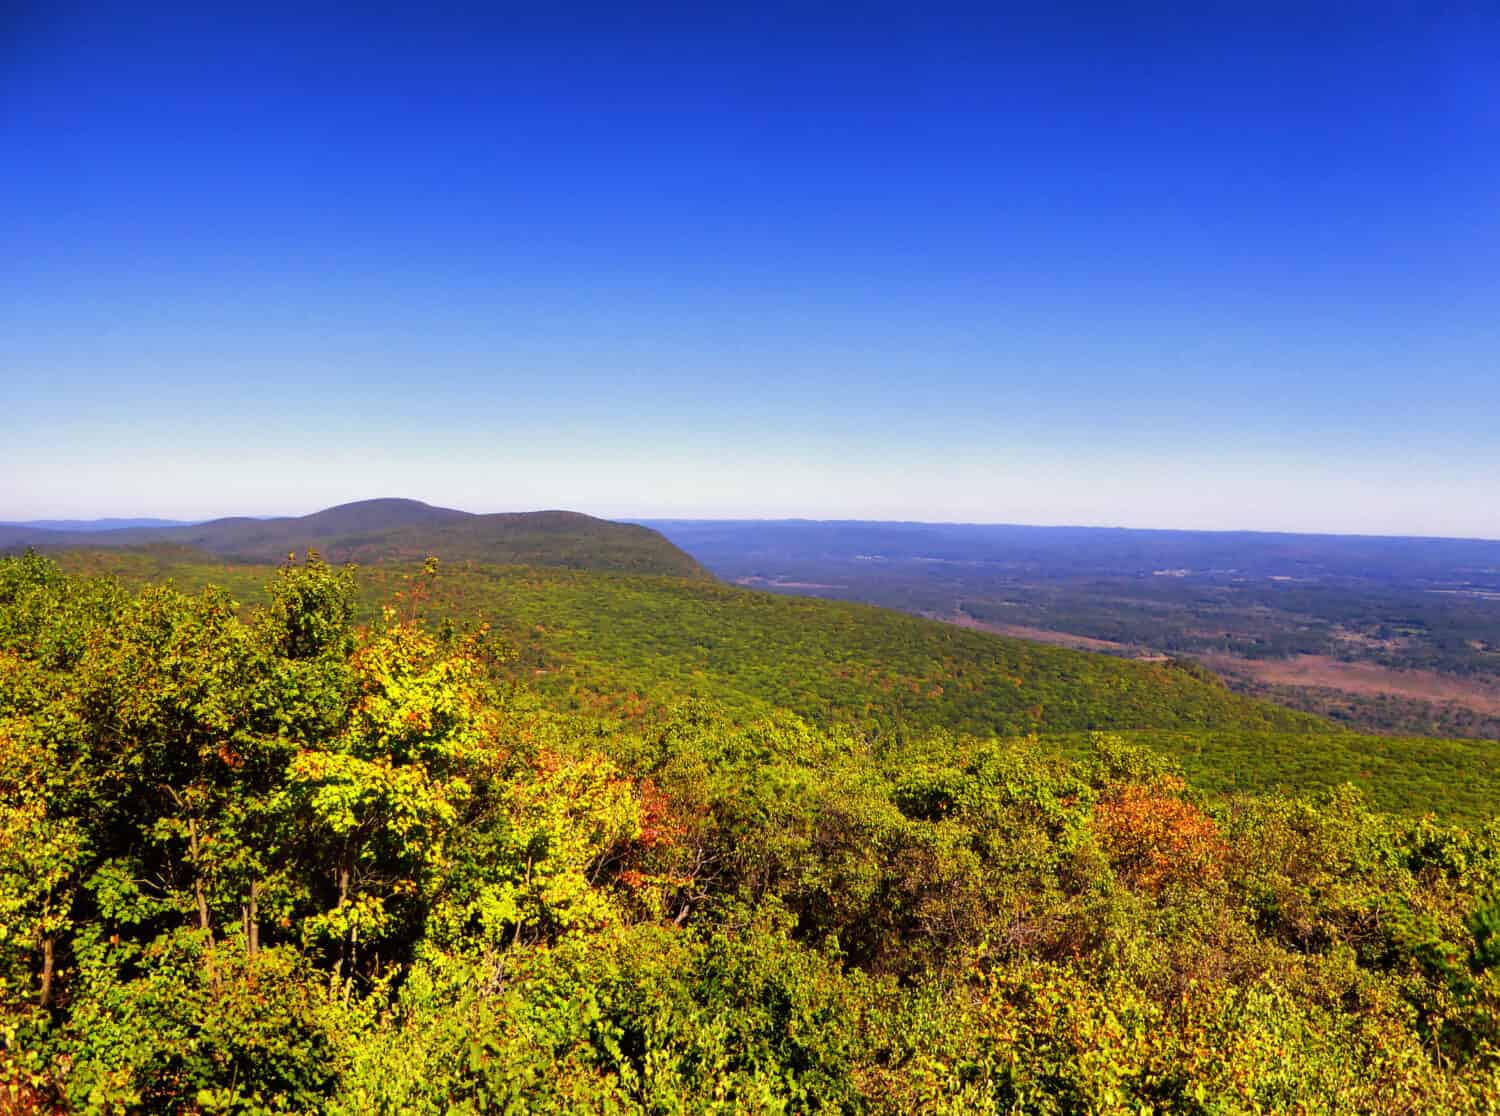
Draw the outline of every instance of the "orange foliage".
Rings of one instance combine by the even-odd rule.
[[[24,1081],[19,1073],[11,1071],[4,1061],[0,1061],[0,1116],[61,1116],[63,1109],[57,1107],[47,1100],[42,1092]]]
[[[1221,878],[1227,847],[1216,823],[1195,806],[1178,797],[1183,782],[1171,778],[1154,785],[1126,784],[1111,798],[1099,804],[1094,813],[1094,828],[1122,879],[1134,889],[1157,895],[1169,882],[1190,880],[1205,883]]]
[[[639,841],[643,847],[672,846],[684,832],[684,828],[673,819],[670,800],[659,790],[651,779],[647,778],[640,782],[641,822]]]
[[[232,769],[237,769],[242,766],[244,762],[243,758],[228,742],[219,744],[216,750],[217,757],[228,767]]]

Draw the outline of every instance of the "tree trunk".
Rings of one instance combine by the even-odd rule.
[[[196,820],[190,819],[188,825],[190,840],[190,851],[193,861],[194,888],[198,917],[198,928],[211,934],[206,894],[199,865],[199,844]]]
[[[49,935],[43,939],[42,945],[43,956],[39,1004],[44,1011],[51,1006],[55,958],[55,938]]]
[[[250,883],[248,901],[246,910],[247,928],[247,952],[249,957],[254,958],[259,951],[258,900],[260,889],[260,882],[256,880]]]
[[[190,840],[190,850],[193,862],[194,888],[199,929],[207,934],[209,952],[205,955],[205,967],[212,989],[218,991],[218,981],[212,955],[214,942],[206,896],[199,860],[199,843],[196,819],[190,818],[188,824]]]
[[[357,922],[351,929],[349,938],[350,962],[349,974],[344,989],[344,1003],[348,1005],[352,992],[357,968],[358,932]]]
[[[338,868],[339,901],[338,905],[341,909],[347,901],[349,892],[352,874],[352,868],[348,860]],[[349,937],[346,935],[340,945],[340,955],[336,970],[337,978],[342,979],[347,965],[351,967]],[[352,982],[352,971],[349,978]]]

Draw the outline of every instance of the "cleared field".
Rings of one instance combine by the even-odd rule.
[[[1320,655],[1302,655],[1287,659],[1250,660],[1232,656],[1206,656],[1201,660],[1220,673],[1243,676],[1268,685],[1337,690],[1365,697],[1392,695],[1418,701],[1458,704],[1482,713],[1500,716],[1500,686],[1482,679],[1469,679],[1425,670],[1398,670],[1367,662],[1347,662]]]
[[[1135,649],[1123,643],[1025,625],[983,621],[961,612],[955,614],[932,617],[961,627],[1073,649],[1125,653]]]

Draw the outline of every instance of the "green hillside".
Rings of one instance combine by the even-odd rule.
[[[1358,786],[1380,809],[1411,815],[1431,813],[1447,820],[1480,825],[1500,815],[1500,742],[1368,735],[1345,731],[1285,732],[1244,729],[1173,730],[1149,729],[1121,732],[1121,738],[1172,758],[1196,787],[1208,792],[1303,792],[1332,789],[1346,783]],[[1086,733],[1043,737],[1050,750],[1075,757],[1087,756],[1093,745]]]
[[[564,510],[478,515],[401,499],[378,499],[337,506],[307,516],[268,519],[228,518],[190,526],[126,529],[98,532],[64,532],[0,525],[0,552],[18,552],[24,549],[186,547],[237,562],[280,563],[291,553],[316,549],[331,561],[369,563],[420,560],[431,553],[449,561],[467,560],[708,578],[698,563],[651,528],[608,521]]]
[[[1197,786],[1212,792],[1310,791],[1354,782],[1385,810],[1484,822],[1500,802],[1500,742],[1360,735],[1300,712],[1234,694],[1190,669],[1064,649],[957,627],[871,606],[760,592],[693,580],[462,563],[445,565],[413,604],[433,627],[449,620],[457,631],[486,623],[515,654],[498,666],[505,678],[522,683],[551,709],[583,713],[624,725],[650,726],[688,699],[707,699],[742,724],[784,709],[825,725],[857,725],[875,739],[910,739],[934,732],[1009,737],[1037,734],[1055,751],[1074,756],[1088,752],[1090,731],[1110,731],[1175,758]],[[110,573],[135,586],[169,579],[186,590],[219,583],[247,605],[264,602],[265,567],[227,564],[180,547],[140,551],[67,552],[59,560],[76,573]],[[357,577],[360,616],[370,619],[382,603],[420,583],[417,566],[361,567]]]
[[[1314,718],[1240,697],[1180,670],[1055,648],[968,630],[869,606],[770,594],[716,584],[641,577],[607,577],[567,571],[476,566],[439,577],[431,600],[434,615],[488,620],[517,647],[519,664],[542,694],[583,704],[624,693],[659,702],[679,697],[705,696],[748,715],[784,708],[819,721],[1007,735],[1038,730],[1219,727],[1314,732],[1323,726]],[[367,591],[378,596],[393,585],[391,571],[367,570]]]
[[[465,563],[443,565],[423,606],[432,621],[491,625],[518,653],[506,667],[558,707],[642,715],[690,697],[708,698],[746,718],[783,708],[824,723],[851,723],[912,732],[938,728],[982,736],[1109,729],[1246,729],[1313,734],[1333,729],[1314,717],[1242,697],[1172,665],[1132,662],[973,631],[870,606],[772,594],[696,580]],[[136,584],[171,578],[184,587],[223,583],[245,602],[260,600],[263,568],[224,566],[177,549],[139,553],[69,554],[61,558],[72,570],[117,573]],[[415,567],[382,565],[359,570],[359,590],[365,613],[410,583]]]
[[[448,618],[459,628],[486,623],[516,652],[500,669],[535,692],[549,707],[650,724],[688,698],[707,698],[743,722],[784,708],[825,724],[859,724],[880,734],[911,735],[936,730],[983,736],[1040,733],[1066,754],[1086,747],[1089,730],[1113,730],[1177,758],[1196,784],[1210,790],[1318,789],[1354,781],[1386,809],[1483,820],[1500,800],[1500,743],[1359,736],[1305,714],[1239,696],[1169,664],[1138,663],[991,635],[862,605],[771,594],[694,581],[460,563],[443,567],[421,607],[433,624]],[[226,564],[181,547],[140,551],[69,552],[59,556],[67,569],[112,573],[135,585],[170,579],[188,590],[216,582],[247,604],[263,600],[264,567]],[[362,568],[358,576],[361,615],[368,618],[391,593],[411,589],[415,566]]]
[[[684,697],[706,698],[746,719],[784,708],[823,724],[857,724],[906,738],[938,730],[984,737],[1041,734],[1074,756],[1089,751],[1088,731],[1107,730],[1175,758],[1197,786],[1212,792],[1311,791],[1354,782],[1384,809],[1483,823],[1500,809],[1500,743],[1372,736],[1347,732],[1315,717],[1244,697],[1171,664],[1143,663],[998,636],[868,606],[664,579],[589,575],[565,571],[478,567],[447,571],[437,579],[430,602],[433,617],[489,621],[519,653],[507,668],[556,707],[643,717]],[[400,573],[376,569],[362,572],[362,596],[371,603],[397,588]]]

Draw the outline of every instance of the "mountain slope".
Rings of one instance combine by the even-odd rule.
[[[307,516],[266,519],[234,517],[189,526],[60,532],[27,527],[0,527],[0,552],[34,548],[184,546],[236,561],[260,563],[282,561],[288,553],[316,549],[331,561],[370,563],[419,559],[431,553],[449,561],[470,560],[707,578],[699,564],[652,529],[603,520],[573,512],[551,511],[479,515],[403,499],[378,499],[337,506]]]
[[[1500,814],[1500,741],[1364,735],[1349,731],[1297,732],[1205,729],[1191,730],[1145,729],[1120,733],[1128,741],[1174,757],[1194,786],[1212,793],[1246,792],[1257,793],[1324,790],[1348,783],[1360,787],[1381,810],[1411,815],[1435,814],[1445,821],[1481,826]],[[1082,734],[1042,737],[1046,747],[1076,759],[1092,754],[1092,741]]]
[[[1138,662],[1033,643],[859,604],[778,595],[701,580],[464,562],[443,565],[424,606],[433,621],[491,625],[518,653],[508,667],[558,706],[639,713],[691,697],[707,697],[748,718],[784,708],[819,721],[991,734],[1119,729],[1215,729],[1313,733],[1334,731],[1327,721],[1244,697],[1169,664]],[[81,572],[111,572],[134,584],[171,578],[182,588],[218,582],[246,602],[261,601],[265,567],[219,565],[189,551],[160,548],[142,552],[72,552],[58,556],[67,568]],[[409,589],[414,567],[397,563],[366,566],[359,571],[360,593],[367,616],[397,591]]]
[[[424,607],[431,622],[450,618],[461,626],[488,623],[516,652],[500,669],[536,693],[548,707],[646,723],[682,699],[707,698],[742,722],[785,708],[821,723],[859,723],[887,743],[937,730],[988,736],[1039,733],[1048,749],[1081,756],[1090,750],[1087,731],[1103,728],[1175,757],[1203,790],[1314,790],[1354,781],[1384,809],[1483,823],[1500,804],[1500,742],[1376,737],[1347,732],[1322,719],[1244,697],[1174,667],[1051,647],[858,604],[786,596],[685,579],[461,563],[442,566]],[[181,547],[62,553],[57,557],[71,571],[116,574],[130,586],[172,578],[181,589],[220,583],[247,604],[264,601],[265,566],[229,565]],[[416,568],[394,564],[362,568],[358,576],[362,610],[367,617],[396,592],[410,589]]]
[[[477,567],[438,578],[430,605],[434,613],[461,621],[486,620],[511,640],[519,652],[518,665],[544,694],[582,704],[622,693],[663,700],[701,695],[751,714],[786,708],[819,721],[1006,734],[1069,729],[1218,727],[1317,732],[1326,722],[1239,696],[1173,667],[1072,651],[960,628],[872,606],[772,594],[729,586],[650,577],[604,577],[573,571]],[[397,588],[393,570],[370,569],[361,577],[372,600]]]

